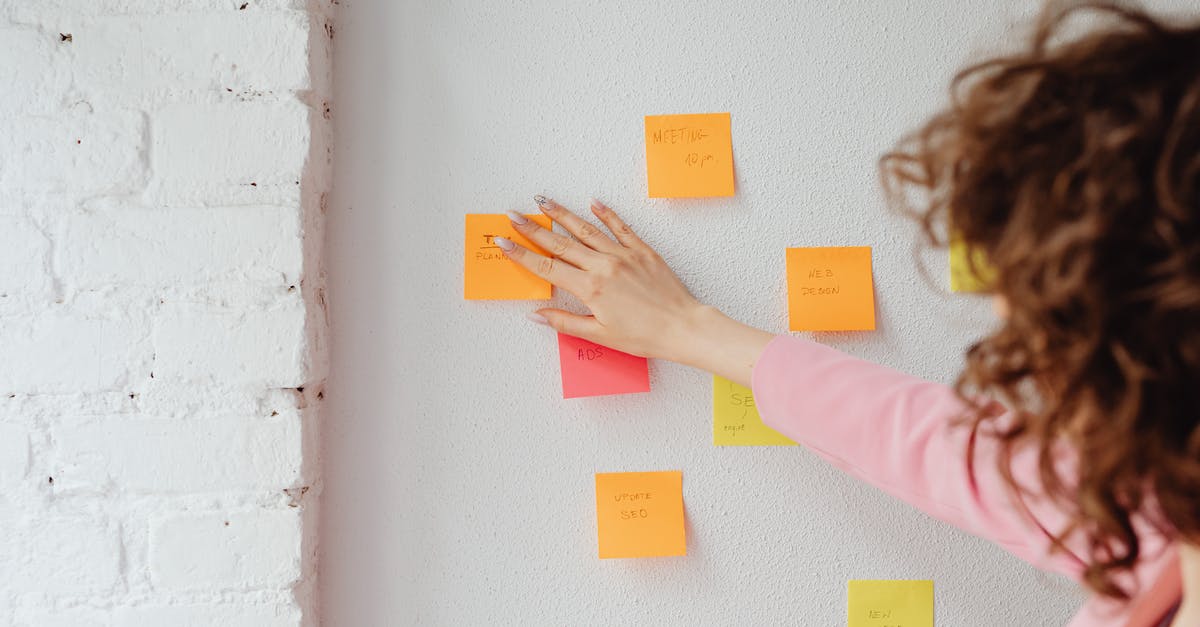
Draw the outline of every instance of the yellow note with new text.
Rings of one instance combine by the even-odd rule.
[[[933,580],[850,580],[848,584],[848,627],[934,627]]]

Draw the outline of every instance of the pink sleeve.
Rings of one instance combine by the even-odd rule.
[[[998,447],[982,436],[976,446],[975,483],[967,471],[966,453],[971,429],[950,424],[968,409],[950,387],[922,380],[845,354],[821,344],[782,335],[771,341],[753,369],[754,398],[764,422],[852,475],[910,503],[932,516],[999,544],[1013,554],[1044,569],[1077,577],[1081,568],[1080,560],[1060,552],[1049,556],[1050,539],[1045,529],[1058,530],[1066,519],[1050,504],[1030,504],[1028,510],[1018,507],[1002,481],[995,462]],[[1013,473],[1023,485],[1038,485],[1031,457],[1014,459]]]

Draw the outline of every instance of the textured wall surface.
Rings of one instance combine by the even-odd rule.
[[[314,624],[316,441],[316,405],[325,370],[320,260],[322,194],[329,188],[327,98],[330,88],[329,6],[297,0],[0,0],[0,538],[0,624],[26,626],[192,625],[271,626]]]
[[[644,625],[843,625],[848,578],[933,578],[939,626],[1061,626],[1082,599],[1074,584],[1037,572],[994,546],[960,532],[844,476],[800,448],[714,448],[711,444],[711,378],[671,363],[652,363],[651,394],[562,401],[554,334],[523,319],[536,302],[466,302],[461,299],[463,213],[535,209],[530,196],[542,192],[580,210],[592,194],[616,208],[670,262],[699,297],[754,325],[785,333],[784,247],[863,244],[874,247],[878,332],[816,335],[822,343],[935,380],[950,382],[961,365],[963,348],[993,323],[986,300],[949,294],[943,255],[928,257],[932,285],[916,269],[913,226],[884,210],[875,173],[876,158],[942,103],[955,68],[1013,45],[1018,26],[1036,11],[1036,3],[967,0],[796,2],[478,1],[402,2],[354,0],[344,4],[337,41],[338,179],[328,232],[333,350],[327,402],[322,574],[323,615],[329,625],[635,624]],[[689,536],[686,558],[597,560],[593,472],[682,469]],[[648,200],[646,194],[642,116],[646,114],[731,111],[738,191],[732,200]],[[561,293],[554,302],[579,307]]]

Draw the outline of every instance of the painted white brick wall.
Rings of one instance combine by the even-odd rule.
[[[324,197],[330,185],[330,48],[335,0],[0,0],[0,538],[0,624],[37,627],[143,625],[265,627],[315,625],[316,509],[320,488],[316,422],[325,374],[323,277],[320,262]]]

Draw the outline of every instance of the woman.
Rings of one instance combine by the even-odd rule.
[[[529,317],[562,332],[636,354],[681,362],[752,386],[763,421],[841,467],[936,516],[987,538],[1043,568],[1078,577],[1095,593],[1071,625],[1200,626],[1200,26],[1172,26],[1138,11],[1089,3],[1087,15],[1100,19],[1090,32],[1063,42],[1066,18],[1080,7],[1046,12],[1028,50],[966,69],[953,81],[953,104],[881,161],[883,177],[893,203],[916,214],[932,244],[944,245],[946,226],[987,260],[989,283],[1003,320],[1000,330],[970,348],[965,371],[954,389],[919,380],[817,344],[748,327],[695,300],[667,266],[613,211],[596,201],[590,208],[613,236],[540,195],[537,204],[575,238],[553,233],[512,212],[515,228],[555,256],[543,257],[506,240],[497,240],[511,259],[582,299],[594,318],[546,308]],[[916,194],[926,199],[919,208],[906,202]]]

